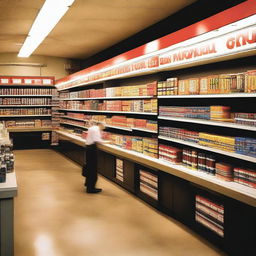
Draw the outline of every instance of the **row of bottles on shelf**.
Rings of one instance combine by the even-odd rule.
[[[6,174],[9,172],[13,171],[14,167],[14,156],[12,150],[12,143],[9,137],[9,134],[6,128],[3,123],[0,123],[0,146],[1,144],[0,153],[0,181],[1,183],[6,181]]]

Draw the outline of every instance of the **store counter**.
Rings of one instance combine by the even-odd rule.
[[[14,234],[14,204],[13,199],[17,194],[17,185],[15,172],[12,172],[7,174],[5,183],[0,183],[0,256],[13,256],[14,254],[14,238],[13,240]]]

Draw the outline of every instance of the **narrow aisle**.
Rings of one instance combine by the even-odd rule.
[[[15,152],[15,166],[18,183],[18,196],[15,200],[15,256],[148,256],[212,256],[223,255],[212,248],[198,237],[194,236],[180,225],[156,211],[117,186],[100,177],[98,184],[104,191],[100,194],[86,194],[82,186],[83,180],[80,174],[80,167],[59,154],[51,150],[21,150]]]

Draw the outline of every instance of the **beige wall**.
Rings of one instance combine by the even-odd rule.
[[[21,58],[17,57],[17,54],[7,53],[3,53],[5,54],[0,54],[0,76],[2,75],[13,76],[55,76],[55,79],[59,79],[69,74],[65,71],[65,66],[69,61],[68,59],[55,57],[41,56],[34,56],[27,58]],[[39,67],[17,66],[10,66],[4,65],[8,63],[37,63],[44,64],[47,66],[43,67]]]

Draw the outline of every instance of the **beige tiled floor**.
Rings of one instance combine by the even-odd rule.
[[[123,190],[118,186],[102,178],[99,179],[98,186],[104,189],[103,193],[94,195],[84,193],[83,180],[80,174],[80,167],[65,158],[61,155],[51,150],[24,150],[15,152],[16,161],[15,165],[18,181],[18,196],[15,200],[15,256],[212,256],[223,255],[200,238],[172,219],[161,214],[135,197]]]

